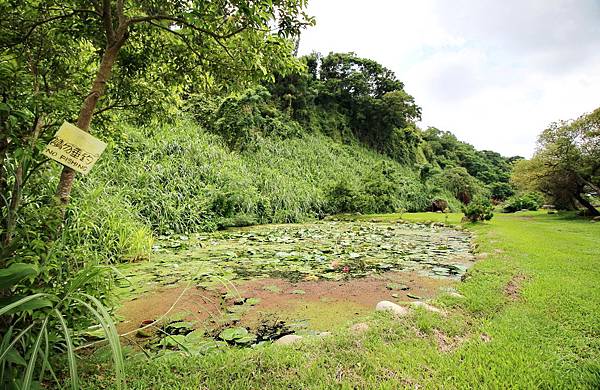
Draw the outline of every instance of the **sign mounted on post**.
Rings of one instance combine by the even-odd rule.
[[[54,137],[46,147],[42,153],[43,155],[75,170],[83,174],[87,174],[91,169],[105,149],[107,144],[75,126],[65,121]]]

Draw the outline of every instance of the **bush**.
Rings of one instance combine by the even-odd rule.
[[[490,185],[490,190],[492,199],[496,201],[500,202],[505,200],[511,196],[513,196],[515,192],[513,188],[509,183],[503,182],[495,182]]]
[[[481,198],[473,201],[470,204],[463,207],[463,212],[467,221],[474,222],[491,220],[493,216],[493,206],[489,200]]]
[[[434,186],[445,190],[451,193],[454,197],[465,205],[469,204],[471,200],[477,197],[488,197],[488,192],[483,183],[469,174],[465,168],[461,167],[451,167],[443,170],[433,177],[432,182]]]
[[[359,211],[361,208],[361,197],[357,188],[351,184],[348,180],[340,180],[327,192],[326,201],[327,199],[327,212],[332,214],[341,213],[351,213]]]
[[[543,195],[537,192],[530,192],[519,195],[510,197],[505,203],[503,208],[504,212],[510,213],[522,210],[529,210],[534,211],[538,209],[543,205],[544,201]]]

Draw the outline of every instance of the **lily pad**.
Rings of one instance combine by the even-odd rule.
[[[409,288],[409,287],[403,284],[393,283],[388,283],[385,287],[389,290],[408,290]]]
[[[249,334],[247,329],[242,327],[238,327],[234,328],[229,328],[224,330],[219,334],[219,338],[223,340],[228,342],[243,338],[245,337]]]
[[[253,306],[258,304],[262,301],[261,300],[260,298],[248,298],[245,303],[248,305]]]
[[[275,285],[268,285],[263,287],[263,290],[275,293],[279,293],[282,291],[281,288]]]

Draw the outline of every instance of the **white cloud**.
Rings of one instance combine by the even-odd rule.
[[[452,131],[462,139],[481,149],[492,149],[507,155],[532,155],[537,135],[546,125],[555,120],[572,118],[600,106],[600,2],[593,0],[509,0],[501,2],[490,0],[436,0],[412,1],[374,0],[367,3],[359,0],[314,0],[308,9],[317,19],[318,25],[302,35],[301,52],[353,51],[362,56],[373,58],[394,71],[423,108],[423,125]]]

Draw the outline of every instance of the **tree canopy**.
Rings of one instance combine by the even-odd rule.
[[[523,160],[517,163],[512,179],[519,188],[538,190],[551,197],[558,207],[571,209],[580,204],[586,208],[591,215],[600,215],[599,211],[594,205],[592,199],[600,194],[600,108],[590,113],[582,116],[576,120],[552,123],[539,137],[537,151],[531,160]]]

